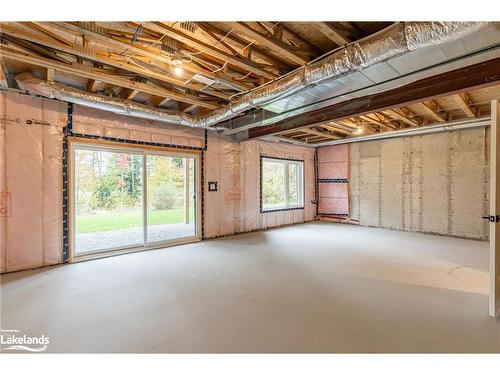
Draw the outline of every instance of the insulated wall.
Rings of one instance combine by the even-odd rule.
[[[231,143],[229,138],[210,133],[206,155],[206,181],[213,181],[218,182],[218,192],[205,191],[206,208],[205,237],[208,238],[268,228],[314,220],[316,214],[314,176],[314,149],[305,147],[253,140],[238,144]],[[267,156],[304,161],[304,209],[298,209],[264,213],[260,212],[260,156]]]
[[[348,185],[349,147],[346,143],[345,145],[322,147],[318,149],[318,173],[317,180],[319,192],[318,216],[322,217],[328,217],[332,218],[347,217],[349,214],[348,191]]]
[[[60,263],[62,259],[62,173],[61,165],[62,153],[62,130],[66,123],[66,103],[29,97],[17,94],[8,94],[0,93],[0,222],[1,272],[12,271]]]
[[[63,215],[62,151],[63,139],[63,129],[67,123],[68,108],[67,103],[12,93],[0,92],[0,221],[1,273],[62,263]],[[316,212],[314,182],[314,149],[259,141],[233,144],[228,137],[209,132],[207,148],[204,152],[205,226],[205,239],[225,235],[313,220]],[[173,126],[153,121],[123,116],[75,105],[72,119],[74,133],[94,136],[99,139],[91,142],[104,142],[108,140],[125,140],[172,145],[181,149],[187,147],[203,148],[205,144],[205,130]],[[260,214],[260,155],[304,160],[304,209]],[[218,182],[218,191],[209,193],[207,186],[209,181]]]
[[[385,227],[394,229],[432,233],[478,239],[488,239],[488,223],[480,217],[488,214],[489,171],[488,160],[488,134],[486,129],[480,128],[453,132],[349,144],[349,194],[350,218],[362,225]]]

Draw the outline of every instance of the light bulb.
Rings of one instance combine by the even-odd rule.
[[[173,70],[174,70],[174,74],[178,76],[181,76],[183,73],[183,68],[180,66],[175,66]]]

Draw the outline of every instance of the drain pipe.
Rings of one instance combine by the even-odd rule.
[[[416,136],[435,133],[456,131],[474,128],[489,127],[492,119],[488,116],[486,117],[455,121],[444,123],[437,125],[426,126],[417,128],[412,128],[381,133],[372,134],[364,136],[354,137],[338,140],[314,144],[315,147],[344,144],[377,140],[395,138]]]

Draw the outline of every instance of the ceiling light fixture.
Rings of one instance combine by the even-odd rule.
[[[354,132],[356,134],[361,134],[363,133],[363,129],[362,126],[358,126]]]
[[[175,75],[177,76],[181,76],[183,73],[183,69],[182,67],[178,65],[179,66],[175,66],[173,70]]]

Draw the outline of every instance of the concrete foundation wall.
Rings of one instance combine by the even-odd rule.
[[[383,227],[401,230],[432,233],[478,239],[488,239],[488,223],[480,217],[488,214],[489,173],[488,156],[488,131],[484,129],[472,129],[462,131],[350,144],[349,154],[349,195],[351,219],[358,220],[360,225]]]

